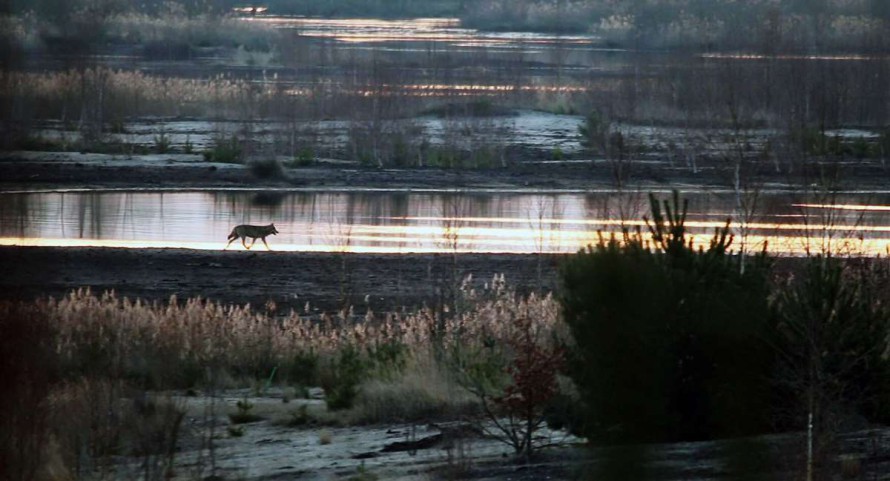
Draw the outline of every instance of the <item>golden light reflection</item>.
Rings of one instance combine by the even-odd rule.
[[[600,197],[589,195],[490,194],[465,197],[461,194],[319,193],[285,196],[274,206],[254,204],[254,192],[178,192],[161,194],[145,192],[95,192],[87,193],[25,193],[0,195],[0,245],[25,246],[150,248],[179,248],[220,251],[232,226],[243,223],[264,224],[273,220],[280,233],[267,239],[273,251],[376,253],[569,253],[625,228],[648,234],[645,221],[610,218],[608,205],[599,206]],[[867,204],[852,196],[835,204],[791,204],[788,199],[774,199],[769,212],[756,222],[730,224],[736,239],[731,248],[757,251],[767,242],[770,253],[798,255],[808,252],[846,252],[868,255],[887,254],[890,241],[890,202]],[[706,247],[715,230],[724,226],[732,204],[711,196],[705,211],[691,213],[685,225],[693,242]],[[244,251],[239,241],[228,250]],[[261,241],[251,251],[266,251]]]
[[[247,7],[234,7],[232,10],[237,13],[242,14],[249,14],[251,15],[262,14],[268,11],[268,7],[256,6],[249,6]]]
[[[813,204],[800,203],[796,204],[792,204],[793,207],[818,209],[833,210],[869,211],[878,212],[890,212],[890,206],[884,205],[845,204]]]
[[[480,46],[528,46],[557,44],[562,45],[588,45],[596,38],[588,35],[556,35],[528,32],[484,32],[460,26],[460,20],[455,18],[426,18],[391,20],[364,18],[333,19],[269,16],[242,18],[243,21],[262,23],[277,28],[298,30],[300,36],[315,38],[327,38],[346,43],[412,42],[470,44]]]
[[[492,222],[555,225],[569,225],[615,227],[646,228],[646,222],[642,220],[596,219],[535,219],[484,217],[412,217],[392,218],[413,221],[431,221],[453,223],[488,223]],[[890,225],[879,225],[875,226],[842,224],[824,225],[797,223],[784,223],[750,222],[743,225],[746,229],[761,230],[798,231],[823,231],[846,232],[854,231],[878,233],[885,232],[890,232]],[[712,230],[716,228],[722,228],[726,223],[725,219],[721,221],[716,220],[702,221],[686,220],[684,225],[689,228],[704,229]],[[736,229],[740,228],[739,222],[734,222],[730,226]]]
[[[401,253],[572,253],[587,245],[595,244],[601,234],[607,236],[616,231],[579,230],[573,231],[551,230],[480,228],[458,227],[447,231],[440,227],[398,226],[354,226],[349,233],[305,237],[302,242],[278,242],[270,238],[269,243],[272,251],[287,252]],[[770,253],[786,255],[802,255],[808,252],[844,252],[867,255],[890,254],[890,238],[862,238],[858,236],[782,235],[751,234],[745,238],[746,251],[760,251],[766,242]],[[94,247],[144,249],[174,248],[217,251],[225,250],[225,242],[169,240],[91,239],[33,238],[0,237],[1,246]],[[713,233],[692,233],[688,236],[695,246],[707,246]],[[237,243],[232,245],[226,250],[245,251],[244,247]],[[738,251],[742,239],[738,235],[731,248]],[[258,242],[250,251],[266,251],[265,246]]]

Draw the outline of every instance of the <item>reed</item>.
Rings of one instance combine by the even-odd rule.
[[[237,117],[240,113],[245,97],[271,95],[265,90],[257,90],[244,81],[220,75],[205,79],[153,76],[137,71],[116,70],[101,67],[51,72],[0,71],[0,81],[6,88],[1,95],[27,106],[31,117],[41,119],[58,119],[64,121],[81,121],[84,111],[94,112],[107,122],[135,116],[184,116]]]
[[[96,295],[88,290],[77,290],[62,298],[37,300],[33,307],[51,323],[54,352],[66,377],[103,374],[112,378],[138,381],[146,388],[188,387],[200,383],[206,368],[220,369],[235,379],[263,379],[278,367],[280,379],[306,379],[305,369],[322,368],[345,348],[354,349],[373,362],[386,346],[399,346],[408,360],[425,359],[454,348],[480,348],[486,343],[506,344],[512,328],[508,320],[520,316],[531,319],[536,330],[555,333],[558,329],[558,305],[551,295],[522,297],[501,286],[499,293],[464,292],[464,302],[469,306],[457,317],[425,308],[412,313],[394,312],[379,315],[369,311],[362,318],[349,311],[309,318],[293,311],[283,316],[273,315],[274,310],[260,311],[249,306],[225,305],[200,298],[181,301],[174,296],[164,303],[119,298],[112,292]],[[545,341],[553,336],[538,336]]]

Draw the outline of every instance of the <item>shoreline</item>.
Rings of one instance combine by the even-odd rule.
[[[0,298],[23,300],[64,296],[76,289],[89,288],[96,294],[112,290],[120,297],[166,302],[174,295],[180,300],[197,297],[224,304],[251,304],[255,309],[273,300],[279,312],[304,312],[308,302],[310,314],[336,312],[350,305],[357,312],[414,309],[438,303],[468,276],[472,275],[471,287],[480,290],[496,275],[504,275],[508,286],[521,294],[533,291],[552,292],[556,287],[556,277],[559,261],[566,255],[479,254],[354,254],[283,252],[203,251],[169,248],[134,249],[91,247],[10,247],[0,247],[0,264],[8,266],[7,275],[0,278]]]

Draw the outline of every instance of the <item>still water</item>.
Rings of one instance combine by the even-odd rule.
[[[159,247],[222,250],[234,224],[275,224],[280,233],[267,239],[273,251],[408,253],[495,252],[526,253],[572,252],[597,240],[599,232],[620,231],[622,225],[646,229],[641,217],[649,212],[647,194],[604,192],[588,193],[436,192],[349,191],[329,192],[173,191],[87,191],[0,194],[0,245]],[[739,198],[728,192],[691,194],[687,224],[697,243],[706,243],[718,226],[733,218],[734,249],[759,250],[766,241],[772,253],[795,254],[826,249],[871,254],[886,254],[890,245],[890,194],[860,194],[835,197],[831,202],[785,193],[762,193],[747,216],[739,206]],[[229,249],[244,250],[237,241]],[[265,251],[261,241],[253,249]]]

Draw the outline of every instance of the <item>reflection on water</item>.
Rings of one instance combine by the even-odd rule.
[[[281,234],[268,238],[273,250],[286,251],[407,253],[494,252],[534,253],[572,252],[597,240],[599,233],[620,232],[622,228],[647,230],[641,219],[649,207],[645,195],[605,193],[575,194],[351,192],[143,192],[99,191],[95,192],[0,194],[0,245],[167,247],[219,250],[226,246],[226,237],[234,225],[275,223]],[[887,253],[890,242],[890,197],[879,199],[851,196],[835,203],[806,202],[785,194],[762,194],[761,210],[745,224],[746,247],[756,251],[768,242],[770,252],[795,253],[828,249],[873,253]],[[706,243],[714,231],[734,216],[735,197],[730,194],[693,194],[687,225],[696,243]],[[737,242],[742,230],[734,223]],[[230,249],[244,249],[236,242]]]
[[[562,45],[587,45],[599,38],[591,35],[559,35],[531,32],[484,32],[460,26],[460,20],[455,18],[425,18],[390,20],[367,18],[334,19],[276,16],[244,17],[245,21],[262,23],[283,29],[291,29],[297,31],[301,36],[313,38],[330,38],[347,43],[416,42],[445,42],[459,46],[482,46],[523,47],[531,45],[548,45],[558,43]]]
[[[855,61],[874,60],[884,58],[880,56],[874,56],[853,54],[839,55],[792,55],[788,54],[774,55],[743,53],[707,53],[699,55],[703,58],[718,59],[747,60],[808,60],[831,61]]]
[[[392,95],[409,95],[419,97],[467,97],[494,96],[519,92],[558,93],[579,93],[588,91],[589,87],[564,85],[519,85],[497,84],[417,84],[401,85],[383,84],[370,89],[361,89],[353,92],[366,97],[376,97]],[[287,90],[288,95],[305,96],[312,95],[312,91],[297,89]]]

